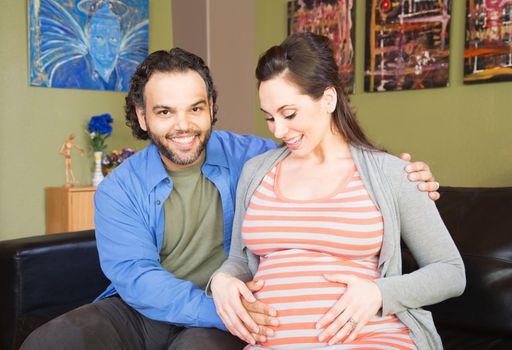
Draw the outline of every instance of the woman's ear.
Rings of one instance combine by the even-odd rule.
[[[325,107],[328,113],[332,113],[335,111],[337,103],[337,93],[335,88],[334,87],[330,87],[326,89],[325,88],[322,98],[325,105]]]

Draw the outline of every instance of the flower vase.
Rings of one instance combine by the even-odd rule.
[[[92,179],[92,186],[97,187],[104,178],[102,171],[101,164],[102,156],[102,152],[100,151],[98,152],[94,152],[94,156],[95,166]]]

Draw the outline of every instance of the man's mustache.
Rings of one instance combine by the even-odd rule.
[[[202,133],[198,130],[194,129],[189,129],[185,130],[177,130],[171,133],[167,133],[165,136],[166,139],[174,138],[183,135],[187,134],[188,135],[198,136]]]

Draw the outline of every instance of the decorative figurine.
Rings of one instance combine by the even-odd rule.
[[[71,187],[77,182],[74,175],[72,168],[71,154],[71,150],[73,147],[80,151],[80,154],[83,156],[85,153],[84,149],[81,148],[75,144],[73,142],[75,136],[72,132],[68,138],[61,147],[59,153],[63,155],[65,159],[65,175],[66,181],[64,187]]]

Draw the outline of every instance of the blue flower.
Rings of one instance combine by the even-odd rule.
[[[109,137],[112,132],[112,126],[110,125],[113,121],[112,117],[108,113],[100,115],[91,117],[91,118],[87,126],[87,130],[89,134],[91,141],[91,146],[94,151],[103,151],[106,147],[105,141],[107,137]]]
[[[90,121],[87,128],[90,133],[94,132],[100,134],[106,134],[110,135],[112,132],[112,126],[110,125],[113,121],[113,120],[109,113],[97,116],[93,116]]]

